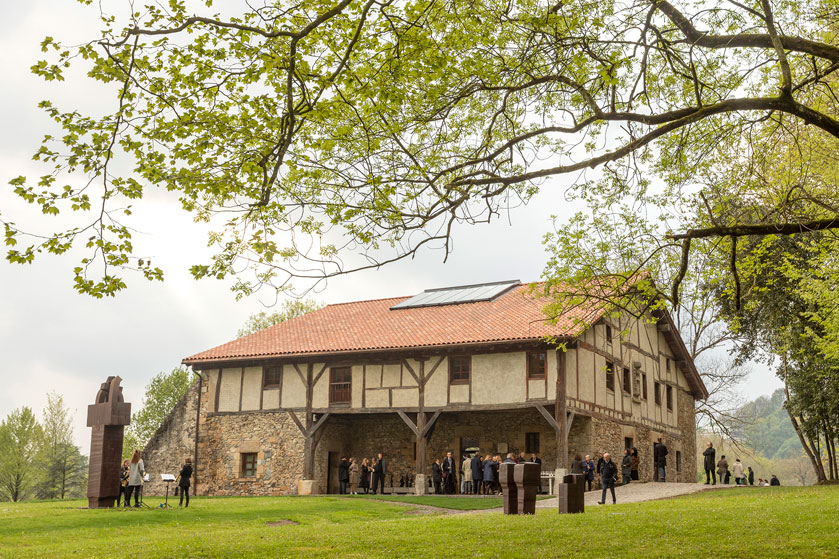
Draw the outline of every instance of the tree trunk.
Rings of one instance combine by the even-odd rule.
[[[791,422],[805,452],[810,460],[818,482],[825,481],[824,471],[822,466],[820,456],[817,462],[815,455],[811,450],[808,443],[803,434],[797,421],[789,408],[790,396],[786,375],[787,375],[787,368],[786,353],[782,358],[783,363],[784,381],[784,387],[786,400],[784,404],[784,408],[787,412]]]

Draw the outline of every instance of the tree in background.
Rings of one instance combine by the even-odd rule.
[[[33,485],[38,476],[37,463],[37,458],[43,442],[43,430],[37,421],[31,409],[27,407],[15,409],[0,425],[0,498],[13,501],[20,501],[30,496]]]
[[[155,376],[146,387],[140,410],[132,414],[131,423],[126,430],[126,435],[123,442],[123,457],[130,457],[135,448],[142,448],[151,438],[178,402],[183,398],[193,381],[193,375],[186,367],[178,367],[168,373],[162,372]]]
[[[50,391],[47,395],[47,405],[44,410],[42,422],[43,440],[37,459],[39,475],[34,487],[37,498],[46,499],[82,497],[86,492],[87,459],[73,442],[72,415],[69,409],[65,407],[62,395]]]
[[[281,306],[281,310],[269,313],[264,311],[251,315],[247,321],[237,333],[237,337],[243,337],[293,318],[303,315],[321,308],[322,304],[313,300],[307,299],[301,300],[294,299],[290,300],[284,300]]]
[[[695,247],[741,236],[837,227],[836,214],[829,203],[816,214],[768,189],[760,199],[777,201],[782,211],[761,214],[725,212],[726,202],[739,196],[736,174],[696,196],[695,179],[723,156],[719,144],[739,144],[742,161],[786,131],[809,128],[835,148],[839,133],[836,81],[839,59],[835,30],[839,17],[834,0],[732,2],[728,1],[596,0],[483,2],[418,0],[316,0],[295,4],[271,0],[227,14],[210,1],[126,4],[124,13],[101,13],[101,32],[82,45],[68,46],[46,36],[41,47],[52,56],[33,65],[33,72],[49,81],[64,81],[68,66],[83,65],[87,78],[104,83],[112,95],[108,114],[91,116],[44,101],[39,105],[63,130],[47,136],[34,157],[48,166],[35,182],[19,176],[10,182],[16,194],[49,216],[69,215],[77,219],[68,228],[45,234],[3,216],[8,261],[24,264],[46,253],[64,254],[75,244],[87,249],[73,273],[76,290],[100,298],[125,288],[122,272],[132,270],[151,280],[161,280],[164,272],[134,250],[129,215],[153,187],[166,192],[198,221],[211,223],[213,256],[190,267],[195,278],[234,278],[232,289],[241,297],[265,286],[284,290],[292,279],[316,281],[410,257],[427,246],[450,252],[455,225],[489,222],[515,204],[527,202],[552,176],[571,195],[613,204],[627,198],[631,214],[663,219],[655,234],[661,249],[687,259]],[[660,285],[676,307],[682,266]],[[663,179],[667,189],[652,189],[651,176]],[[829,202],[829,192],[809,192]]]

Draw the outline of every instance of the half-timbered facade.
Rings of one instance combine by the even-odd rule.
[[[438,290],[456,293],[452,296],[430,291],[421,296],[335,304],[184,359],[200,377],[174,413],[179,418],[168,421],[146,448],[148,469],[174,469],[165,463],[194,457],[198,494],[270,494],[332,492],[337,485],[335,470],[340,456],[371,457],[382,451],[388,460],[387,486],[413,482],[422,493],[433,457],[477,446],[484,453],[539,452],[545,469],[565,469],[574,454],[621,453],[626,446],[636,446],[641,458],[641,479],[652,479],[652,442],[662,436],[670,449],[668,481],[695,480],[694,402],[708,394],[668,314],[662,311],[653,320],[622,317],[597,305],[579,307],[549,323],[542,312],[546,301],[518,281]],[[476,290],[486,295],[481,299],[468,299]]]

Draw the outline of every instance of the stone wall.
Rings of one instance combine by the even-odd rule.
[[[682,457],[681,471],[679,475],[679,481],[686,482],[695,482],[697,469],[696,432],[695,401],[691,394],[678,389],[677,393],[678,419],[679,430],[682,436],[682,443],[681,447]]]
[[[143,448],[143,458],[145,469],[149,473],[150,481],[144,485],[144,495],[164,495],[167,486],[160,479],[160,474],[172,474],[177,476],[187,457],[194,460],[195,448],[196,415],[199,386],[197,380],[187,391],[183,398],[179,401],[152,437]],[[174,486],[170,486],[170,491],[174,491]]]

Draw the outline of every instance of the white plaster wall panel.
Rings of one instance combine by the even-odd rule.
[[[417,383],[414,377],[408,369],[407,367],[403,367],[402,376],[402,386],[407,387],[417,386]],[[412,360],[407,360],[407,362],[410,367],[417,376],[420,374],[420,362]],[[428,363],[426,361],[426,366]]]
[[[222,370],[221,385],[219,395],[219,402],[218,411],[222,412],[227,411],[238,411],[242,368],[230,368]]]
[[[594,385],[594,354],[586,349],[575,350],[576,356],[580,361],[579,366],[579,376],[580,382],[579,386],[580,400],[588,402],[595,402]]]
[[[242,410],[258,410],[259,408],[262,386],[261,387],[262,377],[262,367],[248,367],[244,369],[244,377],[242,387]]]
[[[364,367],[360,365],[352,366],[351,406],[357,408],[362,407],[362,397],[364,388],[363,381],[363,375]]]
[[[494,404],[522,402],[526,401],[525,381],[526,377],[526,356],[525,352],[474,355],[472,359],[472,404]]]
[[[418,388],[397,388],[392,390],[392,399],[394,408],[417,407],[418,405]]]
[[[546,386],[544,380],[528,380],[528,395],[529,399],[542,399],[546,398]]]
[[[263,390],[263,402],[262,400],[263,409],[278,409],[280,406],[280,390],[277,388],[273,389]]]
[[[381,386],[382,369],[383,369],[382,365],[379,364],[375,365],[366,365],[366,382],[365,386],[368,388],[377,388]]]
[[[306,395],[305,386],[293,365],[284,365],[282,375],[282,408],[303,408],[306,404]],[[306,364],[298,365],[305,378],[306,368]]]
[[[547,381],[548,385],[547,392],[545,397],[549,399],[555,399],[556,394],[557,356],[556,350],[548,349],[547,354],[546,367],[547,365]],[[571,356],[574,352],[573,350],[569,350],[566,354],[566,367],[569,374],[574,371]],[[567,388],[565,393],[569,396],[574,396],[576,392],[572,392]]]
[[[389,407],[390,396],[388,390],[379,388],[380,389],[375,389],[367,390],[366,399],[366,408],[385,408]]]
[[[447,402],[447,393],[449,378],[448,363],[448,359],[444,358],[434,373],[428,380],[425,389],[425,407],[431,407],[444,406]],[[432,358],[426,366],[432,368],[439,358]],[[473,360],[473,373],[474,371],[474,358]]]
[[[391,363],[383,365],[382,383],[382,387],[397,387],[401,386],[401,364],[397,363]]]
[[[208,402],[207,409],[211,411],[216,410],[217,403],[216,400],[217,386],[220,381],[220,370],[216,369],[207,372],[207,390]]]
[[[318,408],[324,408],[329,406],[329,394],[330,372],[329,367],[328,366],[314,387],[313,396],[313,407]],[[315,363],[313,367],[313,380],[325,365],[322,363]]]
[[[469,399],[469,385],[452,385],[450,388],[450,403],[454,404],[459,403],[468,403]]]

